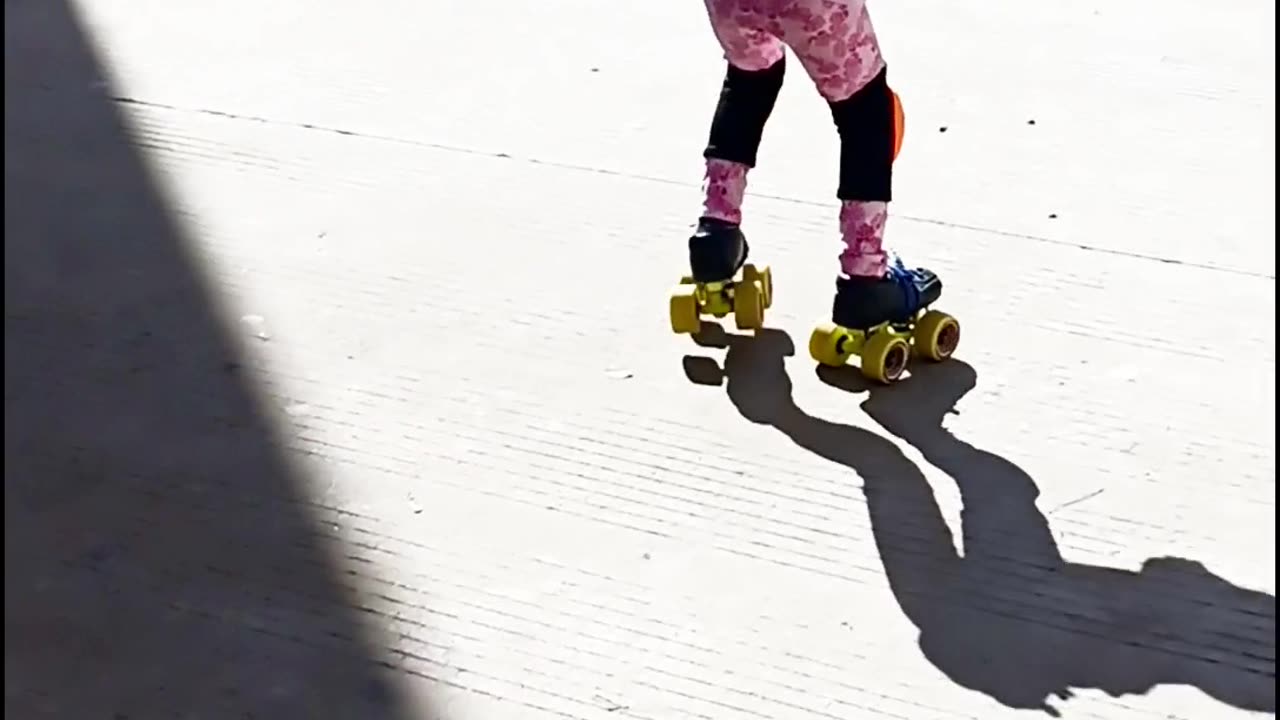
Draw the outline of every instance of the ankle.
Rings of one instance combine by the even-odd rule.
[[[704,192],[703,216],[737,224],[741,222],[741,209],[745,195],[747,166],[736,162],[711,158],[706,161],[706,169],[703,188]]]

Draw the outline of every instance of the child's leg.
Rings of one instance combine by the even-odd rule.
[[[761,29],[741,23],[734,0],[705,0],[713,30],[724,51],[728,67],[711,125],[709,141],[704,153],[706,161],[704,216],[736,224],[741,221],[741,205],[745,188],[747,171],[755,166],[764,127],[773,109],[782,84],[785,71],[784,47],[781,41]]]
[[[764,127],[774,107],[785,73],[784,47],[780,40],[758,28],[740,23],[735,0],[705,0],[713,30],[723,49],[727,63],[727,70],[711,125],[708,143],[705,152],[704,201],[698,227],[689,244],[692,274],[700,283],[731,277],[746,260],[747,245],[739,226],[748,170],[755,166]]]
[[[907,273],[903,268],[891,266],[882,245],[891,193],[895,138],[895,99],[887,83],[885,64],[863,0],[790,0],[773,21],[776,26],[765,26],[793,49],[829,105],[841,139],[838,197],[841,201],[840,228],[844,246],[840,259],[842,273],[833,310],[833,322],[851,328],[865,328],[890,319],[904,319],[937,297],[942,288],[933,273]]]
[[[891,197],[894,136],[894,98],[886,82],[886,71],[881,63],[880,71],[848,97],[828,101],[841,139],[838,197],[841,201],[840,230],[845,246],[840,258],[842,272],[849,276],[883,276],[887,268],[887,256],[883,248],[883,238]]]
[[[885,65],[864,0],[793,0],[781,21],[784,41],[791,45],[829,106],[841,138],[840,181],[837,196],[841,200],[840,229],[845,246],[840,259],[843,273],[852,276],[882,276],[886,269],[886,255],[881,245],[891,194],[891,174],[893,155],[893,99],[885,80]]]

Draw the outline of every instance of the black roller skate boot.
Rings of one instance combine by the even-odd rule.
[[[688,242],[691,278],[696,283],[708,283],[731,280],[737,272],[745,263],[749,249],[743,233],[738,225],[720,219],[703,217],[699,220],[698,227]]]
[[[837,280],[837,289],[832,310],[832,321],[816,328],[810,338],[810,354],[822,365],[843,366],[853,354],[860,356],[862,374],[881,383],[890,383],[900,378],[907,366],[913,346],[916,354],[940,362],[950,357],[959,341],[959,324],[952,316],[928,308],[941,297],[942,283],[937,274],[925,269],[908,269],[896,258],[882,277],[843,277]]]
[[[772,296],[771,272],[768,267],[758,267],[746,263],[749,247],[739,225],[718,219],[705,217],[700,219],[697,229],[688,242],[690,273],[672,293],[670,301],[671,328],[677,333],[693,334],[701,330],[701,315],[723,318],[732,312],[738,329],[758,329],[763,326],[764,312],[771,304]]]

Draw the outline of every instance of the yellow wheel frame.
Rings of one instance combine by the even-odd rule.
[[[773,293],[772,275],[770,267],[745,264],[741,271],[741,279],[703,283],[698,283],[690,276],[684,276],[670,296],[670,319],[672,330],[678,334],[695,334],[701,330],[701,318],[705,315],[720,319],[732,313],[737,327],[742,330],[757,330],[763,328],[766,309],[772,305]]]
[[[755,330],[763,327],[766,294],[761,280],[756,279],[749,282],[744,281],[735,285],[733,298],[735,323],[740,330]]]
[[[813,329],[809,342],[809,351],[812,358],[817,362],[825,366],[838,367],[845,365],[852,354],[852,339],[848,331],[833,323],[824,323]]]
[[[751,264],[745,264],[742,269],[743,283],[749,284],[755,281],[759,281],[763,290],[762,297],[764,309],[772,307],[773,289],[771,270],[770,266],[762,266],[758,267]]]
[[[871,334],[861,352],[861,372],[866,378],[885,384],[889,384],[898,380],[906,369],[910,355],[910,345],[903,337],[885,329]]]
[[[960,338],[960,325],[954,317],[940,311],[928,310],[917,322],[913,332],[913,342],[918,353],[925,358],[939,362],[947,359],[954,353]]]
[[[670,297],[670,321],[673,332],[680,334],[694,334],[700,330],[701,325],[699,305],[697,297],[697,286],[689,284],[683,284],[674,289]]]
[[[960,338],[960,325],[954,317],[936,310],[929,310],[920,314],[907,328],[886,323],[866,331],[848,329],[829,322],[822,323],[812,331],[809,342],[809,353],[814,360],[824,366],[841,367],[853,356],[860,357],[861,372],[865,377],[880,383],[890,384],[901,378],[909,363],[913,346],[917,354],[930,360],[940,362],[952,357]]]

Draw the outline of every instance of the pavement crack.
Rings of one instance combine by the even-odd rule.
[[[1051,509],[1047,515],[1053,515],[1060,511],[1087,501],[1102,494],[1106,488],[1100,488],[1096,490],[1074,499],[1063,503]]]

